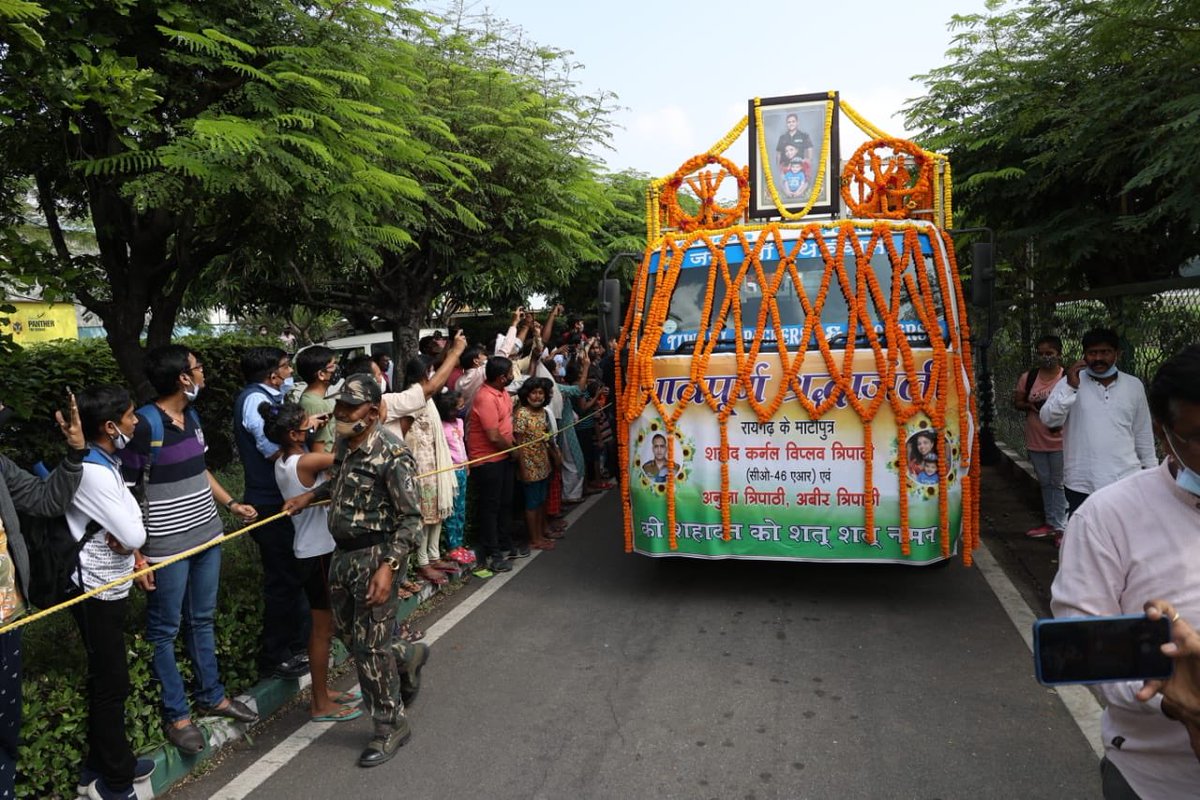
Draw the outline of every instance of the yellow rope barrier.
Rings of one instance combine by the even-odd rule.
[[[175,563],[237,538],[251,531],[288,515],[284,511],[263,519],[258,520],[234,531],[225,533],[202,544],[150,565],[142,569],[89,590],[62,602],[20,618],[0,627],[0,635],[4,634],[64,610],[107,590],[126,584]],[[413,476],[418,480],[485,462],[495,458],[553,438],[552,433],[493,454]],[[607,404],[561,428],[559,432],[565,431],[598,414],[606,408]],[[325,505],[331,501],[326,500],[313,503],[309,507]]]

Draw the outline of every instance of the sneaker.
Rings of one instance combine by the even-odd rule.
[[[529,557],[531,554],[531,547],[528,545],[521,545],[509,553],[509,558],[514,560],[516,559]]]
[[[510,572],[513,568],[511,563],[508,559],[502,558],[494,558],[491,562],[489,567],[493,573],[506,572]]]
[[[272,677],[283,679],[298,679],[309,672],[309,660],[306,654],[296,655],[277,665],[271,672]]]
[[[152,758],[137,758],[135,763],[133,781],[137,783],[149,780],[155,771],[156,763]],[[88,796],[89,786],[102,777],[98,772],[84,765],[81,770],[76,789],[78,797]]]
[[[1055,529],[1046,523],[1040,526],[1029,530],[1025,532],[1025,536],[1032,539],[1039,539],[1049,537],[1055,533]]]
[[[103,779],[97,779],[87,787],[87,797],[91,800],[138,800],[137,793],[132,785],[122,790],[115,790],[110,788]]]

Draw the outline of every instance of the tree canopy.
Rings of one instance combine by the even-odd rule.
[[[1012,260],[1035,271],[1044,291],[1101,286],[1175,275],[1180,263],[1200,252],[1196,234],[1200,228],[1200,162],[1195,157],[1200,141],[1200,7],[1196,0],[1035,0],[1013,8],[993,0],[986,13],[954,17],[957,33],[946,65],[923,76],[928,94],[909,103],[909,124],[921,130],[923,143],[951,154],[961,220],[996,228]]]
[[[591,151],[608,139],[611,96],[577,92],[568,53],[530,43],[520,32],[488,17],[435,19],[400,5],[340,0],[87,1],[69,0],[0,0],[0,224],[10,277],[42,285],[50,296],[75,297],[102,319],[119,365],[134,385],[141,381],[140,339],[148,311],[147,345],[168,342],[182,306],[226,302],[238,307],[303,304],[381,317],[414,334],[436,295],[488,302],[565,284],[580,263],[604,257],[598,236],[618,210]],[[94,226],[98,253],[76,252],[64,231],[80,222]],[[49,245],[18,236],[33,201],[49,232]]]

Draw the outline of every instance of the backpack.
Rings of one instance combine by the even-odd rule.
[[[55,605],[78,593],[82,584],[82,568],[80,557],[83,546],[101,530],[101,526],[93,520],[88,521],[84,535],[78,543],[72,535],[65,516],[45,517],[35,516],[20,512],[19,517],[22,534],[26,541],[29,560],[28,599],[36,608],[45,609]],[[90,448],[83,461],[109,466],[110,462]],[[72,581],[73,573],[78,579],[78,585]]]

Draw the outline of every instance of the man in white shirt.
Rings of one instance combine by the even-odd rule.
[[[1057,383],[1038,414],[1048,428],[1063,428],[1063,483],[1069,514],[1073,514],[1090,494],[1141,469],[1151,469],[1157,464],[1150,417],[1143,385],[1136,377],[1119,371],[1115,365],[1121,355],[1118,334],[1110,329],[1094,329],[1083,335],[1083,357],[1066,371],[1066,379]]]
[[[1169,596],[1182,617],[1200,619],[1200,345],[1193,345],[1163,364],[1151,384],[1149,405],[1155,432],[1168,456],[1155,470],[1138,471],[1094,493],[1069,520],[1059,570],[1052,587],[1052,610],[1056,617],[1141,614],[1146,601]],[[1139,700],[1140,682],[1100,684],[1097,688],[1106,705],[1102,721],[1102,735],[1107,754],[1100,767],[1106,800],[1194,798],[1200,790],[1200,763],[1193,752],[1187,732],[1171,702],[1159,696]]]

